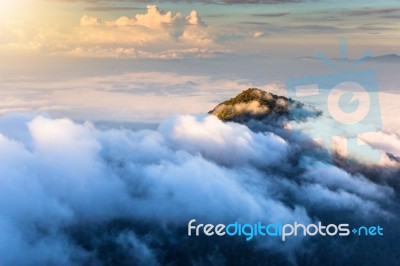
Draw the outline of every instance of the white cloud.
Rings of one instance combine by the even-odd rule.
[[[147,8],[147,13],[145,14],[139,14],[135,16],[136,20],[136,25],[138,25],[153,29],[158,29],[164,26],[169,25],[179,25],[184,23],[184,19],[180,12],[174,15],[173,15],[171,11],[167,12],[161,12],[157,6],[155,5],[148,5]]]
[[[89,123],[77,124],[68,119],[51,119],[44,116],[15,115],[0,116],[0,233],[5,241],[0,241],[0,264],[37,264],[54,263],[66,265],[78,262],[86,265],[87,261],[100,260],[98,249],[112,240],[116,249],[129,253],[129,259],[156,263],[160,256],[146,242],[156,239],[156,243],[163,242],[160,233],[171,230],[175,227],[185,228],[190,219],[195,218],[202,222],[229,222],[236,221],[248,223],[259,221],[266,223],[302,222],[306,224],[319,219],[328,211],[341,219],[349,216],[353,221],[372,222],[377,218],[393,217],[389,207],[394,198],[394,191],[386,186],[376,184],[361,176],[352,176],[342,169],[313,161],[302,176],[298,176],[300,170],[290,163],[289,143],[272,133],[256,133],[239,124],[225,123],[211,116],[176,116],[163,122],[158,130],[132,131],[115,129],[104,131],[97,129]],[[305,246],[300,244],[307,238],[296,238],[283,248],[279,238],[257,238],[258,248],[291,254]],[[85,249],[84,243],[86,238],[101,246],[93,245],[94,252]],[[155,225],[143,236],[138,229],[150,225]],[[169,242],[179,238],[178,234],[167,233]],[[129,223],[130,227],[118,227],[118,221]],[[107,235],[105,228],[109,228],[113,235]],[[170,252],[168,245],[162,252]],[[96,230],[98,225],[101,231],[99,236]]]
[[[54,120],[42,117],[22,117],[14,115],[0,118],[0,155],[2,176],[0,180],[0,233],[11,229],[15,252],[0,255],[0,263],[21,261],[21,255],[38,251],[30,260],[44,262],[53,258],[69,260],[71,254],[57,255],[58,247],[73,246],[65,236],[63,228],[80,224],[105,223],[120,218],[146,220],[161,224],[185,224],[190,217],[212,221],[240,218],[248,221],[260,218],[273,221],[272,211],[279,212],[282,220],[308,221],[305,213],[298,210],[294,211],[280,203],[252,190],[252,185],[243,179],[242,175],[260,175],[256,171],[243,169],[237,172],[235,162],[228,168],[220,166],[218,155],[241,164],[240,159],[257,160],[259,165],[265,162],[285,159],[285,150],[272,149],[286,144],[280,138],[253,133],[243,126],[227,124],[213,118],[200,119],[193,117],[184,117],[167,121],[159,131],[130,132],[121,130],[99,131],[89,124],[78,125],[67,119]],[[208,139],[208,129],[228,140],[237,142],[232,144],[238,153],[236,159],[231,156],[230,142],[216,146],[213,141]],[[204,134],[193,131],[180,135],[176,133],[186,129],[192,125]],[[256,151],[258,144],[266,144],[265,151]],[[84,253],[80,247],[73,247],[70,252]],[[7,241],[0,241],[0,251],[5,250]],[[41,245],[47,246],[49,252],[41,252]],[[46,233],[40,232],[41,228],[46,228]],[[267,156],[261,160],[256,156]],[[200,141],[205,145],[200,148]]]
[[[57,24],[51,25],[40,25],[27,22],[13,21],[0,25],[1,34],[0,51],[5,52],[20,50],[32,53],[40,52],[49,55],[61,55],[95,57],[114,57],[147,58],[179,58],[186,55],[189,49],[222,49],[218,47],[210,47],[214,43],[211,33],[196,11],[192,11],[186,18],[179,12],[174,14],[170,11],[166,12],[162,11],[155,5],[148,5],[146,14],[138,14],[133,17],[123,16],[113,20],[103,20],[94,16],[83,15],[80,20],[80,25],[73,28],[61,27]],[[182,50],[179,56],[163,56],[170,50]]]
[[[102,23],[101,19],[100,19],[93,17],[85,15],[81,18],[80,23],[80,25],[83,26],[96,26],[102,24]]]
[[[287,143],[279,137],[273,134],[265,134],[259,133],[255,134],[245,126],[234,123],[222,123],[219,119],[214,116],[207,116],[198,120],[192,116],[180,116],[174,118],[168,123],[162,125],[160,129],[163,131],[165,136],[176,146],[194,154],[200,153],[206,158],[220,163],[238,165],[249,163],[254,163],[260,166],[282,164],[287,155],[288,149]]]
[[[208,26],[196,10],[192,10],[186,17],[179,12],[163,11],[154,5],[148,5],[145,13],[135,15],[131,17],[125,15],[115,19],[109,20],[87,15],[82,16],[78,26],[73,27],[57,23],[45,25],[35,23],[11,21],[0,26],[3,32],[0,38],[0,52],[5,53],[22,51],[33,54],[38,53],[45,55],[58,55],[94,57],[153,58],[163,59],[168,58],[181,59],[187,56],[192,57],[187,51],[195,49],[226,50],[226,45],[221,44],[227,42],[253,38],[253,35],[248,33],[248,29],[225,26]],[[171,50],[178,51],[179,56],[163,56]],[[213,52],[208,54],[213,57]]]
[[[81,20],[81,26],[98,26],[96,27],[83,27],[80,31],[81,38],[87,43],[102,43],[131,44],[155,43],[162,42],[168,45],[184,40],[187,45],[197,44],[208,45],[214,43],[205,24],[196,11],[192,11],[189,16],[185,18],[181,13],[163,12],[155,5],[147,5],[147,13],[143,14],[138,14],[131,18],[123,16],[115,20],[105,21],[103,24],[101,19],[87,16],[83,16]],[[100,49],[97,47],[89,47],[94,50]],[[115,49],[123,49],[120,46]],[[126,49],[132,49],[132,47],[126,47]]]
[[[186,16],[186,22],[191,25],[197,25],[206,26],[206,25],[202,20],[198,14],[197,11],[193,10],[187,18]]]
[[[210,34],[205,28],[201,27],[194,26],[190,27],[190,26],[185,29],[180,37],[180,39],[190,44],[191,43],[203,45],[209,45],[213,43],[214,42],[212,38],[213,38]]]
[[[121,17],[114,21],[116,22],[108,22],[109,24],[119,26],[132,26],[136,25],[137,20],[134,18],[130,18],[126,16],[123,16]]]

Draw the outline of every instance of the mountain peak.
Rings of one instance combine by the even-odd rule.
[[[271,114],[284,115],[289,115],[289,106],[296,102],[295,101],[286,97],[273,94],[257,88],[249,88],[243,91],[235,97],[223,102],[219,104],[212,110],[208,113],[215,115],[222,120],[228,120],[226,121],[234,120],[261,119]]]
[[[245,122],[253,119],[258,120],[263,120],[267,118],[271,121],[277,118],[284,118],[287,120],[303,120],[311,117],[315,117],[321,115],[322,111],[298,101],[282,96],[277,95],[257,88],[248,88],[232,98],[219,104],[212,110],[207,113],[217,116],[220,119],[226,121]]]

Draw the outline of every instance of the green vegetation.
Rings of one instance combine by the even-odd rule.
[[[285,115],[289,113],[288,106],[294,102],[294,101],[285,97],[276,95],[256,88],[250,88],[245,90],[236,96],[218,105],[208,113],[215,115],[222,120],[234,120],[246,118],[250,118],[260,119],[272,113],[275,113],[279,115]]]

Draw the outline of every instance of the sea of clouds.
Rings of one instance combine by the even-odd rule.
[[[333,265],[348,263],[357,265],[375,265],[381,261],[394,265],[399,261],[396,245],[400,232],[398,228],[399,216],[399,166],[394,163],[372,166],[330,162],[326,160],[328,152],[324,151],[304,156],[300,165],[299,159],[310,140],[289,129],[264,130],[257,123],[251,126],[230,122],[223,122],[211,115],[178,115],[170,117],[160,124],[157,130],[100,129],[90,123],[78,123],[68,119],[54,119],[44,115],[8,114],[0,117],[0,265],[128,265],[193,264],[270,263],[284,265],[315,265],[327,260]],[[275,238],[257,238],[250,243],[241,238],[206,238],[187,237],[187,223],[191,218],[203,223],[257,222],[270,223],[348,223],[352,225],[382,225],[385,229],[385,237],[345,238],[292,238],[284,243]]]

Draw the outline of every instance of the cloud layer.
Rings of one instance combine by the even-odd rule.
[[[399,232],[393,226],[398,220],[396,191],[381,180],[377,183],[362,174],[353,174],[336,166],[327,164],[310,155],[304,169],[293,162],[302,146],[268,131],[256,133],[244,125],[222,122],[213,116],[175,116],[163,122],[157,130],[134,131],[113,129],[101,130],[88,123],[78,124],[66,119],[53,119],[41,116],[19,115],[8,115],[0,117],[0,234],[5,241],[0,242],[0,264],[5,265],[29,265],[46,264],[69,265],[104,265],[108,262],[121,265],[132,263],[157,265],[174,261],[184,263],[229,262],[232,258],[228,250],[243,249],[240,239],[225,240],[189,239],[185,236],[187,220],[195,218],[203,222],[231,222],[236,220],[244,222],[314,222],[385,223],[387,230],[398,236]],[[296,260],[299,264],[322,251],[310,239],[298,238],[285,245],[276,239],[261,238],[248,245],[245,254],[289,265]],[[319,243],[321,248],[331,245],[336,248],[343,245],[353,247],[355,257],[360,259],[357,249],[360,245],[350,239],[338,240],[322,239]],[[374,243],[374,248],[389,244],[390,240],[386,239]],[[218,246],[230,248],[218,253],[213,252]],[[180,257],[174,255],[175,250],[180,251]],[[206,247],[195,252],[199,245]],[[263,256],[256,252],[261,249]]]

